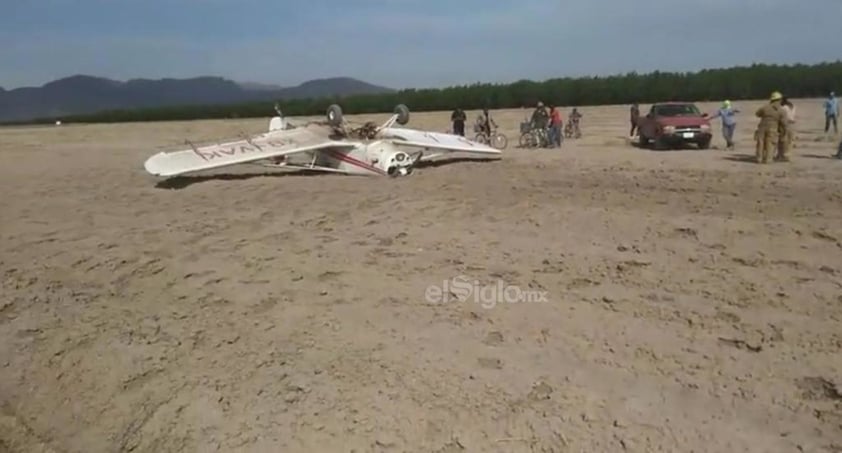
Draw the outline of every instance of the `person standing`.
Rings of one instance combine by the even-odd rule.
[[[630,138],[633,139],[636,135],[640,113],[639,107],[637,103],[634,103],[630,109],[630,119],[631,123]]]
[[[550,108],[549,120],[550,122],[550,142],[551,146],[561,147],[562,137],[562,119],[560,111],[556,107],[551,105]]]
[[[533,112],[531,119],[531,126],[534,131],[540,131],[542,137],[539,141],[539,147],[545,147],[550,146],[548,132],[549,114],[543,103],[539,101],[537,104],[536,108]]]
[[[722,133],[726,143],[726,150],[733,150],[734,146],[733,138],[736,127],[736,120],[735,116],[740,110],[732,108],[730,100],[725,100],[720,109],[710,117],[711,120],[718,117],[721,118],[722,129]]]
[[[756,141],[756,157],[757,163],[768,164],[770,151],[777,146],[780,132],[786,130],[786,121],[785,114],[781,106],[782,96],[780,92],[775,92],[771,95],[769,103],[759,108],[756,112],[756,117],[761,118],[755,135]]]
[[[577,108],[574,107],[571,112],[569,118],[569,123],[572,125],[571,130],[571,135],[576,138],[580,138],[581,136],[580,122],[582,117],[582,114],[578,112]]]
[[[467,119],[465,112],[460,108],[456,108],[451,115],[452,127],[454,135],[465,136],[465,123]]]
[[[543,103],[539,101],[532,115],[532,124],[535,129],[546,129],[549,118],[548,112]]]
[[[826,117],[825,130],[824,128],[825,133],[829,133],[830,124],[833,123],[834,133],[838,135],[838,125],[837,121],[840,113],[839,108],[838,101],[835,96],[835,92],[830,92],[828,99],[826,99],[824,103],[825,117]]]
[[[780,132],[777,155],[775,157],[775,161],[786,162],[790,161],[789,155],[793,145],[795,133],[795,123],[796,119],[795,112],[795,108],[788,98],[783,98],[781,103],[785,116],[786,128]]]
[[[486,138],[490,141],[492,132],[492,126],[496,129],[497,125],[491,117],[488,109],[483,107],[480,117],[478,118],[478,122],[481,126],[481,133],[485,134]]]

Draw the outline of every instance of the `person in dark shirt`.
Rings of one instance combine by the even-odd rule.
[[[546,129],[549,121],[549,115],[547,110],[542,102],[538,102],[537,106],[532,116],[532,122],[533,128],[538,129]]]
[[[452,127],[454,135],[465,136],[465,123],[467,119],[465,112],[460,108],[456,108],[451,115]]]

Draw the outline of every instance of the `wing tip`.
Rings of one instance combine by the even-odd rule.
[[[144,163],[144,168],[146,172],[154,176],[169,176],[157,163],[161,157],[165,157],[167,153],[163,152],[160,152],[148,158]]]

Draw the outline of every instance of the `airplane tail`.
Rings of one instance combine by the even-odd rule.
[[[271,118],[269,125],[269,131],[272,132],[272,131],[281,130],[285,129],[285,123],[283,118],[279,116],[278,116]]]
[[[278,103],[274,104],[274,109],[278,116],[273,117],[270,121],[269,128],[269,132],[286,129],[286,123],[284,120],[283,115],[281,111]]]

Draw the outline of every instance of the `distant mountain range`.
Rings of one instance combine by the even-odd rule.
[[[200,77],[188,79],[163,79],[157,80],[135,79],[124,82],[84,75],[76,75],[51,82],[39,87],[29,87],[5,90],[0,86],[0,121],[13,121],[91,113],[105,110],[145,108],[184,105],[204,105],[276,100],[387,93],[395,90],[346,77],[311,80],[294,87],[283,87],[274,85],[251,83],[241,83],[218,77]]]

